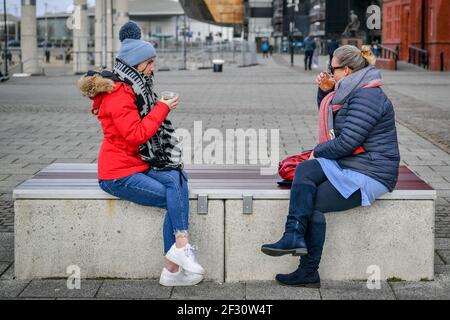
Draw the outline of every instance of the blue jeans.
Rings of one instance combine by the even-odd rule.
[[[159,171],[152,169],[143,173],[137,173],[123,178],[111,180],[99,180],[99,184],[102,190],[118,198],[145,206],[163,208],[167,210],[163,226],[164,250],[165,255],[171,247],[176,241],[175,234],[179,232],[187,232],[189,227],[189,193],[187,181],[183,181],[179,171],[175,170],[165,171]],[[183,171],[186,178],[188,173]]]

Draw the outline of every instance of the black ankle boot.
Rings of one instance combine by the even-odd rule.
[[[308,254],[301,257],[299,268],[291,274],[278,274],[276,277],[277,282],[282,285],[289,286],[307,287],[316,288],[320,288],[320,278],[318,270],[321,259],[323,247],[325,241],[326,229],[326,220],[324,214],[316,210],[311,217],[305,237],[306,244],[308,248]]]
[[[274,257],[290,254],[294,256],[303,256],[307,254],[307,248],[304,239],[300,236],[298,232],[293,230],[294,231],[285,231],[284,235],[278,242],[271,244],[266,244],[261,247],[261,251],[266,254],[270,256],[276,256]]]
[[[318,271],[314,269],[311,270],[307,269],[302,269],[300,266],[297,270],[292,273],[288,274],[280,274],[276,275],[276,281],[280,284],[284,286],[300,287],[313,288],[320,288],[320,277]]]
[[[291,254],[295,256],[303,256],[308,254],[307,248],[304,237],[309,219],[313,212],[314,201],[317,188],[311,185],[297,184],[293,184],[291,191],[289,213],[285,227],[285,231],[283,237],[278,242],[271,244],[266,244],[261,247],[261,251],[266,254],[272,256],[280,256],[288,254]]]

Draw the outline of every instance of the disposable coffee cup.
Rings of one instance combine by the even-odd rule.
[[[161,93],[161,97],[165,100],[169,100],[177,98],[179,95],[178,93],[170,91],[165,91]]]

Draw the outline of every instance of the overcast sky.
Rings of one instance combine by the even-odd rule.
[[[37,15],[39,16],[44,15],[45,11],[45,3],[48,3],[48,12],[61,12],[65,11],[73,4],[73,0],[36,0],[37,4]],[[21,0],[6,0],[7,8],[8,13],[16,15],[17,9],[20,15],[20,8]],[[3,12],[3,2],[4,1],[0,0],[0,12]],[[95,5],[95,0],[88,0],[88,5]],[[177,0],[167,0],[170,1],[179,1]],[[150,1],[152,0],[147,0]]]
[[[45,3],[48,3],[48,12],[60,12],[65,11],[73,4],[73,0],[36,0],[37,4],[37,12],[38,16],[45,14]],[[7,8],[7,12],[11,14],[16,14],[17,9],[20,15],[20,8],[21,0],[6,0]],[[95,5],[95,0],[87,0],[90,5]],[[3,1],[0,1],[0,11],[3,12]]]

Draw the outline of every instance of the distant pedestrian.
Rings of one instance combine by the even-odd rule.
[[[262,55],[263,53],[263,58],[268,58],[269,46],[268,42],[266,41],[264,41],[261,47]]]
[[[11,65],[12,63],[12,54],[10,50],[8,50],[6,57],[9,64]]]
[[[319,38],[315,38],[314,40],[316,48],[315,49],[313,55],[313,60],[312,65],[313,69],[317,69],[319,66],[319,56],[321,53],[322,46],[321,45],[321,41]]]
[[[270,56],[274,55],[273,54],[274,47],[275,46],[271,45],[269,47]]]
[[[72,54],[72,48],[70,47],[66,49],[65,54],[65,63],[67,64],[71,62]]]
[[[379,57],[379,49],[376,42],[373,42],[371,45],[371,50],[374,56],[377,58]]]
[[[50,62],[50,58],[51,54],[49,49],[46,49],[45,51],[45,55],[46,63],[49,63]]]
[[[89,52],[88,55],[89,62],[91,66],[95,65],[95,56],[93,52]]]
[[[305,66],[305,71],[310,70],[312,70],[312,60],[314,52],[315,48],[316,50],[316,45],[313,39],[309,36],[305,38],[304,43],[305,56],[304,60]]]
[[[333,38],[329,44],[328,46],[329,64],[330,66],[334,55],[334,51],[339,48],[339,45],[336,39],[337,38]]]

